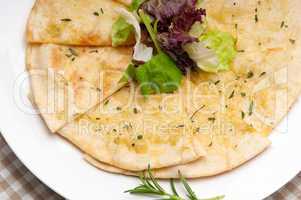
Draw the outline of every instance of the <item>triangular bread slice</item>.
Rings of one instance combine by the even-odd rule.
[[[146,170],[149,166],[155,169],[187,163],[195,160],[206,154],[204,147],[196,137],[191,130],[191,125],[185,109],[183,105],[187,94],[180,92],[173,94],[152,95],[147,97],[141,95],[139,89],[132,87],[126,87],[117,92],[101,104],[58,131],[58,133],[74,144],[84,152],[92,156],[98,160],[119,168],[134,171]]]
[[[28,21],[27,30],[27,42],[32,43],[51,43],[69,45],[103,46],[112,46],[111,34],[113,25],[120,15],[114,11],[114,9],[125,7],[121,4],[111,0],[37,0],[32,10]]]
[[[64,46],[58,45],[46,44],[44,45],[29,45],[27,49],[27,67],[30,74],[34,99],[46,123],[51,131],[55,132],[61,128],[66,124],[87,111],[121,88],[124,84],[119,83],[120,80],[131,59],[132,52],[131,48],[117,48],[105,47],[101,48],[79,47]]]

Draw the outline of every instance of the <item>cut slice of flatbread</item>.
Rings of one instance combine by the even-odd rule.
[[[195,178],[206,177],[215,175],[229,171],[241,165],[249,160],[253,158],[262,152],[270,145],[270,141],[265,137],[258,135],[245,135],[238,139],[236,138],[237,141],[236,148],[228,148],[221,144],[216,144],[211,146],[207,148],[207,155],[193,162],[188,164],[165,168],[164,169],[152,170],[153,176],[160,179],[179,178],[179,170],[183,176],[187,178]],[[111,173],[122,174],[132,176],[137,176],[140,174],[134,172],[114,167],[110,165],[100,162],[92,157],[86,154],[85,160],[92,165],[100,169]]]
[[[107,46],[112,46],[111,36],[112,26],[119,16],[113,9],[124,7],[120,3],[110,0],[37,0],[31,12],[27,27],[27,41],[30,43],[52,43],[68,45]]]
[[[204,147],[190,129],[187,114],[182,103],[187,94],[185,92],[181,93],[154,95],[145,97],[140,94],[140,91],[133,88],[124,88],[112,96],[106,101],[91,111],[83,115],[72,123],[70,123],[58,132],[61,135],[69,140],[83,151],[100,161],[126,170],[137,171],[145,170],[149,166],[152,168],[161,168],[191,162],[205,155]]]
[[[82,113],[86,112],[90,108],[95,105],[99,98],[100,94],[98,90],[91,84],[86,81],[82,80],[72,83],[68,82],[65,78],[51,70],[52,69],[37,69],[29,71],[31,81],[33,100],[48,127],[52,132],[56,131],[68,122],[75,118]]]
[[[54,72],[60,74],[70,82],[75,82],[79,80],[86,80],[99,89],[103,90],[105,96],[113,90],[115,89],[118,82],[131,61],[132,57],[132,48],[123,48],[101,47],[97,48],[87,47],[77,47],[61,45],[47,44],[43,44],[41,45],[29,45],[27,49],[27,66],[28,70],[39,68],[52,68]]]
[[[46,123],[51,131],[55,132],[61,128],[66,124],[96,105],[115,92],[124,85],[119,82],[131,59],[131,48],[117,48],[105,47],[103,48],[75,47],[55,45],[30,45],[27,50],[27,67],[30,74],[34,99]]]

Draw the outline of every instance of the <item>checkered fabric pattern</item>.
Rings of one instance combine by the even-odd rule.
[[[64,199],[50,189],[40,181],[21,163],[9,147],[1,135],[0,136],[0,200],[62,200]],[[301,172],[298,176],[285,186],[270,197],[264,200],[301,200]]]
[[[265,200],[301,200],[301,173],[299,173],[292,181],[288,183],[282,188],[278,191],[274,193],[271,197],[270,197]]]
[[[41,182],[20,162],[12,151],[7,144],[0,134],[0,200],[59,200],[63,198],[58,195],[46,186]]]

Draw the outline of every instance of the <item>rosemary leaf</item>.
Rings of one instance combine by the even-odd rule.
[[[182,175],[180,171],[178,172],[180,177],[181,181],[185,188],[188,193],[187,197],[188,196],[190,200],[198,200],[197,196],[196,195],[191,188],[184,177]]]
[[[170,182],[171,188],[174,195],[179,196],[176,190],[174,182],[174,179],[171,179]]]
[[[212,198],[202,199],[198,199],[201,200],[221,200],[225,198],[225,197],[223,194],[222,196],[217,196]]]

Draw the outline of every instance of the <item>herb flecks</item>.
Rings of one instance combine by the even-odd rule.
[[[246,97],[246,93],[244,92],[239,93],[241,94],[241,97]]]
[[[289,39],[289,41],[293,46],[295,44],[296,40],[292,39]]]
[[[217,85],[222,81],[218,80],[213,83],[216,85]]]
[[[229,99],[232,99],[233,98],[235,94],[235,90],[233,90],[229,97]]]
[[[109,104],[110,100],[106,100],[104,104],[105,106]]]
[[[280,28],[288,28],[288,25],[284,22],[286,21],[282,21],[280,25]]]
[[[76,58],[78,55],[78,54],[74,49],[70,48],[68,50],[70,51],[71,55],[75,56]]]
[[[262,77],[266,75],[266,72],[262,72],[259,76],[260,77]]]
[[[93,15],[98,16],[100,16],[102,14],[103,16],[104,12],[103,8],[99,8],[101,9],[98,11],[93,12]]]
[[[139,112],[137,108],[134,108],[133,110],[134,114],[138,114],[138,112]]]
[[[259,21],[258,14],[255,14],[255,23],[259,23],[257,22]]]
[[[247,78],[250,79],[254,76],[254,73],[251,71],[249,71],[247,75]]]
[[[251,101],[249,106],[249,110],[248,114],[250,117],[253,113],[254,107],[254,101]]]
[[[205,105],[202,105],[201,107],[194,112],[190,118],[190,119],[192,122],[194,118],[198,113],[199,112],[204,108],[205,108]]]
[[[96,53],[100,52],[96,49],[97,50],[92,50],[88,53]]]
[[[241,111],[241,118],[244,119],[245,117],[245,112],[243,111]]]
[[[258,23],[259,20],[258,15],[258,8],[255,8],[255,16],[254,20],[255,18],[255,23]]]
[[[285,21],[282,21],[280,27],[281,28],[283,28],[285,25]]]
[[[74,49],[70,48],[68,48],[68,53],[64,55],[66,55],[66,57],[71,58],[71,61],[73,61],[77,58],[76,57],[80,56],[79,55]]]
[[[215,117],[209,117],[208,120],[209,121],[213,123],[217,120],[216,119]]]
[[[69,18],[64,18],[60,20],[63,22],[71,22],[73,20]]]

